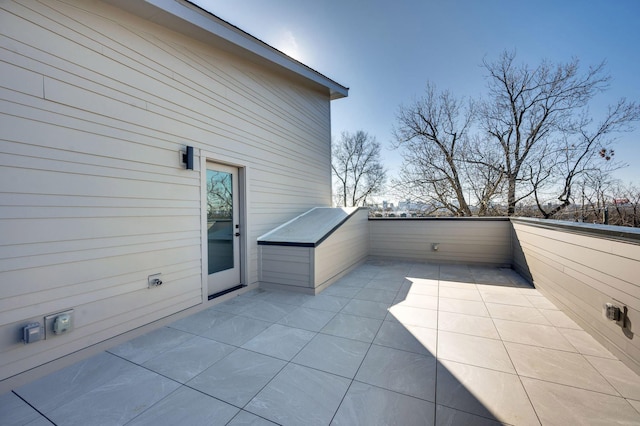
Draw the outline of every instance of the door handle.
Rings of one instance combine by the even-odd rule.
[[[240,235],[239,231],[238,233],[237,231],[235,234],[236,237],[239,237]]]

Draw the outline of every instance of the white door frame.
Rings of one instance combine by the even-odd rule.
[[[207,163],[216,163],[226,166],[233,167],[238,169],[238,194],[239,220],[240,227],[237,231],[241,234],[238,238],[239,248],[240,253],[239,257],[240,269],[240,285],[248,285],[248,250],[249,246],[248,241],[248,217],[247,213],[248,197],[247,183],[248,169],[245,165],[237,163],[235,160],[209,151],[200,150],[200,195],[201,201],[200,205],[201,215],[201,253],[202,273],[201,282],[203,302],[207,304],[208,298],[208,250],[207,243],[208,239],[207,232],[207,194],[206,181]]]

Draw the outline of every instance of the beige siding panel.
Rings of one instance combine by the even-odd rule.
[[[468,263],[484,263],[500,265],[511,265],[511,245],[510,224],[508,220],[502,221],[470,220],[414,220],[410,219],[388,220],[379,220],[373,219],[369,221],[371,244],[370,254],[374,256],[395,257],[417,259],[426,261]],[[431,246],[435,243],[439,243],[439,251],[433,251]]]
[[[267,245],[259,246],[261,252],[260,283],[305,287],[312,287],[312,263],[313,248],[303,247]]]
[[[520,260],[520,267],[526,267],[533,278],[534,285],[604,345],[636,371],[640,371],[640,343],[635,339],[629,339],[617,325],[603,318],[602,313],[602,304],[615,300],[629,308],[629,317],[633,331],[640,315],[640,284],[637,279],[640,274],[640,251],[637,244],[607,238],[597,234],[591,236],[560,229],[548,229],[517,222],[512,225],[518,241],[515,257],[519,259],[525,259],[526,265]]]
[[[37,2],[24,0],[0,2],[0,185],[0,370],[2,379],[203,302],[201,276],[200,171],[185,171],[178,154],[186,144],[213,154],[214,158],[245,167],[249,242],[246,284],[258,283],[258,236],[315,206],[330,206],[330,95],[312,87],[99,2],[42,0]],[[70,308],[75,309],[77,326],[70,335],[29,345],[16,345],[6,339],[21,322]],[[147,290],[147,275],[162,271],[165,285]],[[270,272],[275,277],[281,265],[274,260]],[[304,280],[304,261],[295,271]]]
[[[319,244],[315,250],[315,263],[314,268],[315,272],[314,287],[325,287],[334,281],[351,268],[364,260],[368,255],[369,250],[368,225],[368,210],[361,210],[357,212],[324,241]]]
[[[34,72],[28,70],[2,61],[0,61],[0,75],[2,75],[2,79],[0,79],[0,87],[2,87],[24,93],[28,95],[40,97],[44,97],[43,84],[43,76]]]

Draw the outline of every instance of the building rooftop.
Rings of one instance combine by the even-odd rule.
[[[280,291],[254,290],[173,323],[0,396],[0,423],[4,425],[25,424],[87,425],[194,424],[372,425],[381,424],[416,425],[442,424],[459,425],[616,424],[640,424],[640,378],[511,269],[371,259],[317,296]]]

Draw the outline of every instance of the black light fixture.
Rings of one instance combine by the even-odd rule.
[[[184,164],[185,162],[185,168],[191,170],[195,169],[194,168],[194,150],[192,146],[188,146],[186,147],[186,151],[182,156],[182,160]]]

